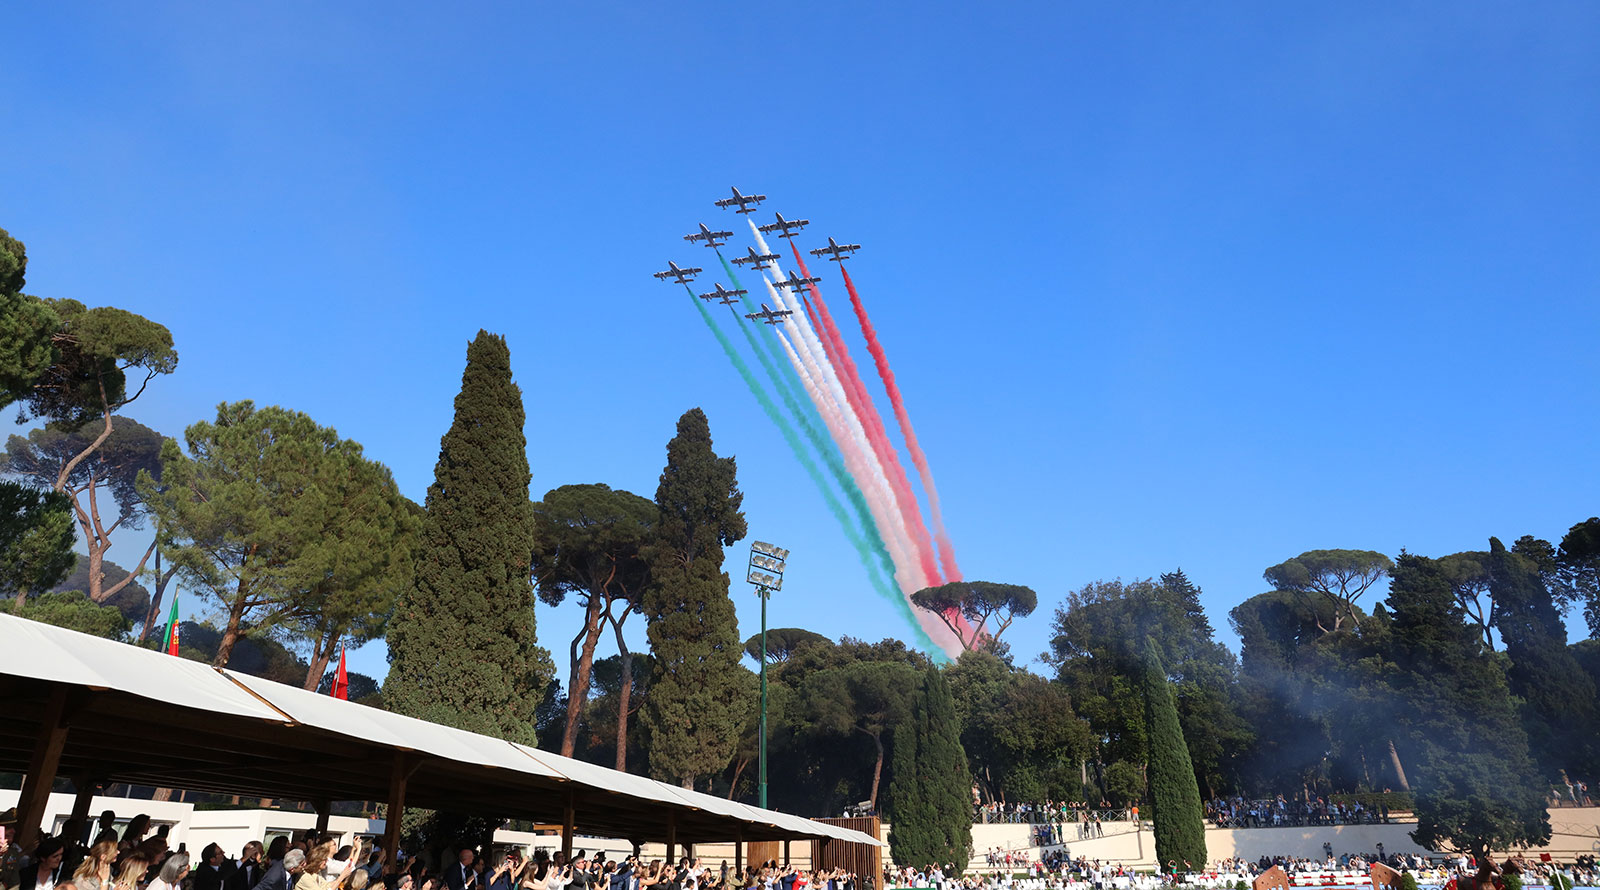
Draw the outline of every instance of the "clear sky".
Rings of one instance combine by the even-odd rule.
[[[1600,509],[1595,457],[1600,421],[1600,200],[1600,6],[1593,3],[871,3],[197,3],[31,3],[7,10],[0,224],[28,244],[30,292],[134,309],[172,328],[182,361],[127,413],[170,435],[236,398],[300,409],[363,444],[420,501],[450,417],[468,339],[481,327],[507,335],[526,400],[534,495],[565,483],[601,481],[652,496],[677,415],[703,406],[720,452],[737,456],[752,535],[795,551],[771,623],[871,638],[909,634],[890,604],[876,597],[825,506],[678,290],[649,278],[668,258],[704,265],[711,255],[680,240],[695,222],[735,222],[710,204],[732,185],[769,194],[769,207],[864,247],[853,267],[931,458],[966,575],[1035,586],[1042,608],[1010,633],[1025,658],[1045,649],[1054,604],[1087,581],[1186,569],[1227,640],[1226,610],[1264,589],[1263,568],[1314,547],[1449,553],[1528,533],[1552,538]],[[540,637],[563,665],[576,614],[540,607]],[[757,598],[735,584],[742,634],[757,629]],[[353,666],[382,675],[382,647],[370,646]],[[108,554],[131,565],[133,541]]]

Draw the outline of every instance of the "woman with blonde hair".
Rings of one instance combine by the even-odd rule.
[[[129,853],[123,860],[114,884],[115,890],[138,890],[143,879],[151,864],[151,860],[141,852],[135,851]]]
[[[114,841],[106,840],[96,843],[75,870],[73,876],[74,880],[87,877],[97,878],[104,885],[111,881],[112,865],[118,854],[118,844]]]
[[[354,865],[360,856],[362,842],[357,838],[340,874],[331,881],[323,875],[323,870],[329,860],[339,848],[337,840],[330,840],[319,844],[307,851],[302,871],[294,885],[294,890],[337,890],[346,886],[354,870]]]

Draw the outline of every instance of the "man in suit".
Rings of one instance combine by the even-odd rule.
[[[225,890],[251,890],[263,874],[265,867],[262,862],[263,848],[259,841],[250,841],[245,845],[236,864],[230,867],[225,863],[224,868],[225,872],[224,885]]]
[[[289,845],[288,837],[279,836],[273,839],[267,850],[268,861],[262,869],[261,875],[254,884],[250,885],[248,890],[289,890],[290,882],[288,871],[284,861]]]
[[[443,877],[447,890],[476,890],[476,874],[473,867],[476,856],[475,850],[469,846],[463,846],[459,851],[456,863],[445,867]]]
[[[199,863],[191,870],[191,879],[193,890],[224,890],[225,881],[231,868],[230,864],[226,862],[222,847],[214,842],[207,845],[202,851]]]

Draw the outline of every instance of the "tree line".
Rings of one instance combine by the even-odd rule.
[[[0,402],[40,426],[8,440],[0,476],[0,588],[9,612],[150,646],[161,637],[165,592],[175,580],[202,598],[207,621],[184,627],[184,655],[317,689],[339,647],[386,639],[389,675],[352,684],[364,702],[737,798],[754,799],[757,720],[756,638],[741,638],[723,565],[725,549],[747,536],[735,459],[715,453],[708,418],[697,408],[684,413],[670,439],[653,498],[594,483],[561,485],[533,500],[523,410],[505,339],[483,331],[468,345],[461,386],[423,505],[406,499],[383,464],[302,412],[240,400],[168,438],[125,415],[146,386],[178,365],[168,329],[129,311],[25,295],[25,248],[0,231]],[[1542,804],[1552,782],[1600,775],[1600,642],[1568,643],[1564,615],[1574,606],[1600,631],[1600,519],[1587,519],[1555,544],[1530,537],[1438,557],[1313,549],[1263,571],[1268,588],[1227,615],[1242,644],[1238,656],[1217,641],[1198,588],[1180,569],[1147,580],[1094,582],[1068,594],[1055,609],[1041,671],[1019,662],[1001,636],[1037,609],[1038,595],[1026,585],[965,581],[917,592],[917,604],[986,628],[954,664],[940,665],[898,640],[829,639],[800,627],[768,632],[770,801],[791,812],[834,813],[861,802],[899,817],[902,847],[944,860],[978,801],[1065,801],[1190,812],[1201,796],[1312,797],[1388,790],[1413,792],[1422,840],[1489,846],[1548,837]],[[583,612],[562,678],[537,634],[534,600]],[[154,538],[121,568],[107,553],[147,524]],[[635,614],[645,623],[648,651],[630,652],[623,629]],[[1166,846],[1204,857],[1180,830]]]

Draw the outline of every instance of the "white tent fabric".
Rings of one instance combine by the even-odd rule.
[[[796,835],[880,846],[881,842],[864,833],[771,810],[765,810],[502,740],[332,698],[297,688],[45,624],[0,614],[0,674],[116,691],[197,710],[309,727],[401,750],[421,752],[462,763],[486,766],[561,780],[655,804],[699,810],[735,820],[780,828]]]
[[[215,670],[207,665],[8,615],[0,614],[0,673],[90,687],[112,689],[202,710],[287,723],[284,716],[242,689],[218,676]]]

